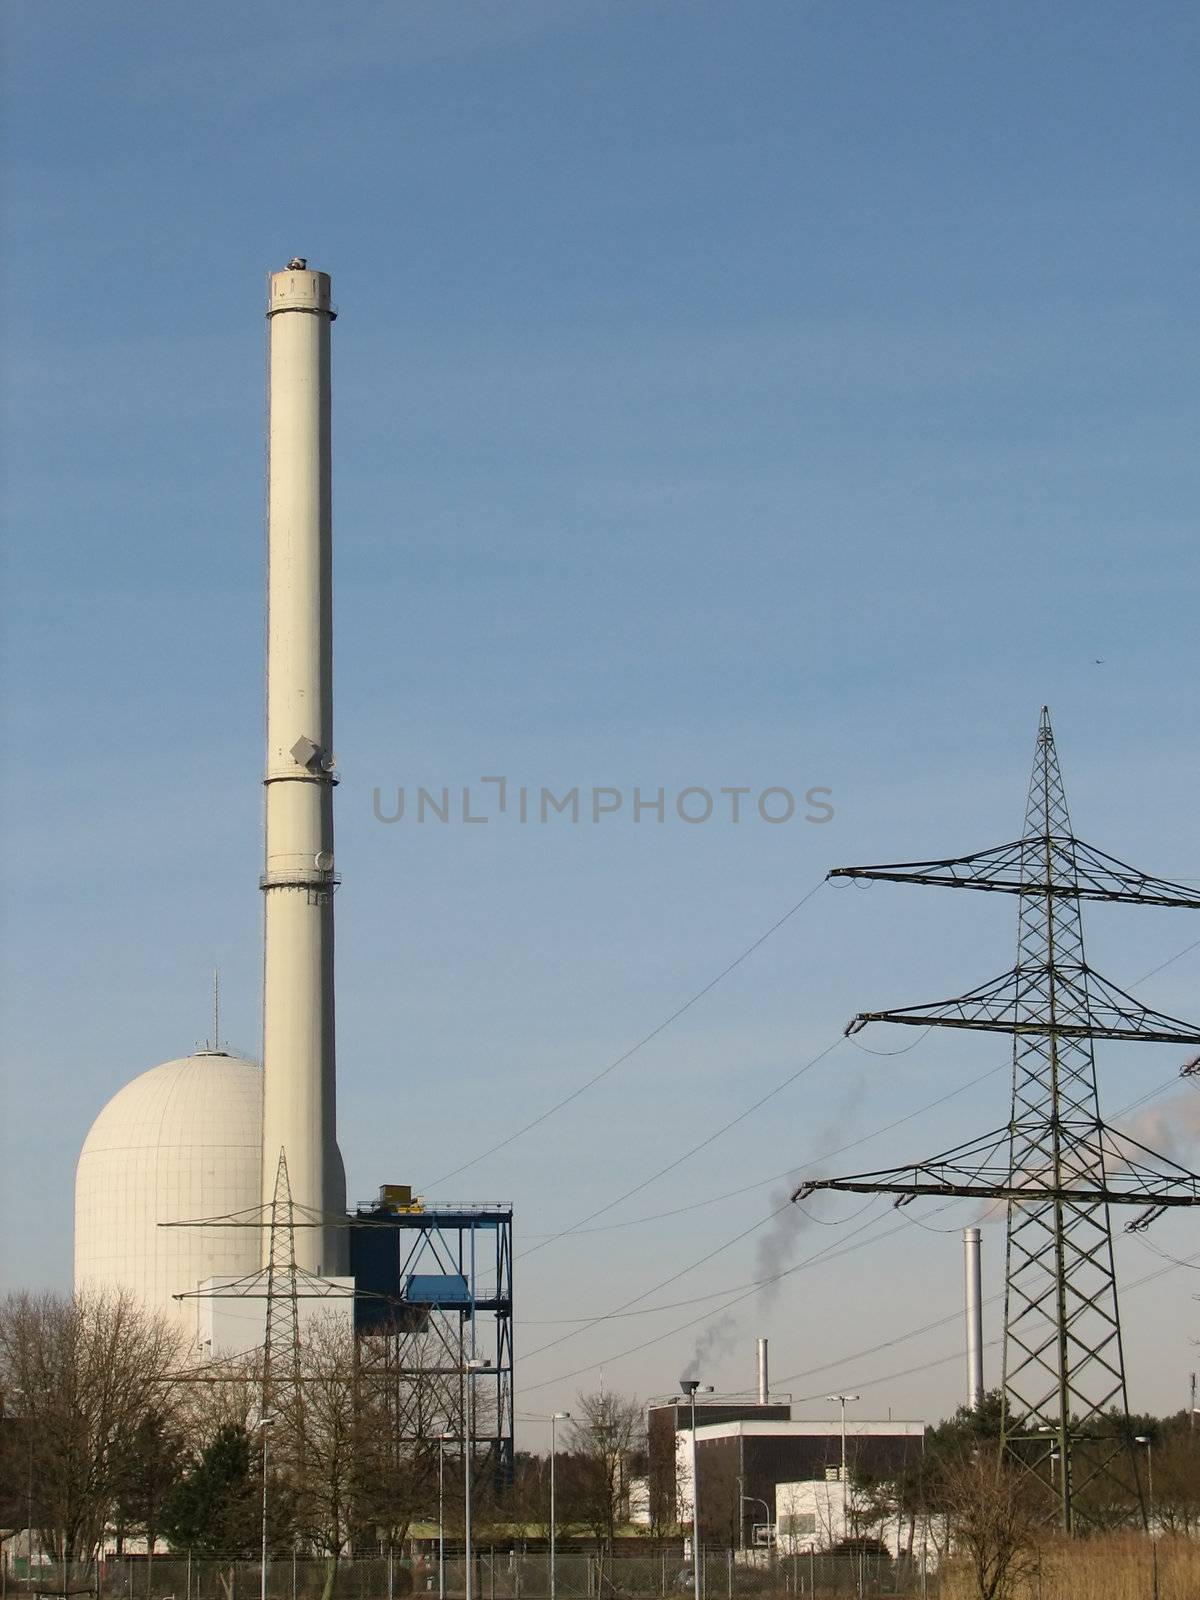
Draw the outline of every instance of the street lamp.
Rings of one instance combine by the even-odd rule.
[[[696,1410],[695,1399],[697,1392],[712,1393],[712,1386],[702,1384],[697,1380],[689,1378],[680,1378],[680,1389],[690,1402],[691,1440],[691,1463],[693,1514],[692,1553],[694,1600],[702,1600],[702,1587],[700,1549],[700,1526],[698,1482],[698,1453],[696,1431]]]
[[[464,1510],[465,1600],[473,1600],[472,1496],[472,1477],[474,1430],[474,1379],[477,1373],[486,1369],[491,1363],[476,1357],[463,1362],[462,1370],[465,1377],[464,1478]]]
[[[444,1431],[438,1435],[439,1451],[438,1476],[438,1498],[439,1600],[445,1600],[445,1533],[444,1510],[444,1479],[445,1445],[453,1440],[453,1434]]]
[[[1145,1446],[1147,1457],[1149,1506],[1148,1511],[1149,1531],[1151,1542],[1152,1566],[1152,1580],[1154,1600],[1159,1600],[1159,1583],[1157,1561],[1157,1545],[1154,1528],[1155,1514],[1155,1507],[1153,1481],[1153,1472],[1152,1437],[1145,1435],[1135,1436],[1135,1443]]]
[[[561,1420],[569,1420],[572,1414],[564,1410],[551,1413],[550,1492],[550,1559],[549,1566],[550,1600],[556,1600],[556,1511],[555,1488],[556,1432],[556,1421]]]
[[[769,1505],[764,1499],[758,1497],[748,1496],[743,1493],[739,1497],[741,1506],[747,1503],[758,1504],[763,1506],[766,1519],[765,1525],[768,1530],[768,1538],[772,1522],[771,1513]]]
[[[861,1397],[857,1394],[833,1394],[825,1397],[828,1402],[840,1403],[841,1423],[841,1466],[840,1471],[842,1487],[843,1538],[848,1538],[850,1534],[847,1471],[846,1408],[847,1403],[858,1401]]]
[[[268,1481],[267,1477],[268,1455],[268,1429],[278,1421],[277,1415],[264,1413],[254,1422],[252,1431],[262,1431],[262,1478],[261,1557],[260,1588],[261,1600],[267,1600],[268,1553]]]

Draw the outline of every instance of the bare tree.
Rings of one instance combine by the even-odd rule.
[[[104,1296],[9,1295],[0,1305],[0,1384],[13,1408],[24,1420],[30,1472],[37,1485],[37,1531],[43,1546],[64,1563],[88,1558],[97,1549],[121,1486],[121,1470],[129,1462],[131,1442],[147,1417],[170,1406],[168,1377],[179,1359],[179,1335],[164,1322],[146,1312],[126,1293]]]
[[[373,1350],[370,1337],[358,1340],[355,1524],[380,1531],[389,1549],[402,1548],[412,1521],[418,1517],[432,1518],[436,1515],[440,1426],[430,1431],[429,1417],[436,1415],[438,1403],[437,1379],[420,1364],[395,1370]],[[453,1505],[459,1476],[451,1470],[446,1481],[446,1506]],[[440,1353],[426,1350],[414,1341],[408,1353],[440,1361]]]
[[[639,1400],[611,1393],[579,1394],[571,1430],[575,1470],[571,1474],[571,1512],[590,1529],[601,1551],[611,1550],[618,1526],[626,1519],[629,1481],[633,1457],[645,1450],[642,1408]]]
[[[549,1504],[549,1457],[518,1450],[515,1455],[512,1487],[508,1495],[507,1508],[509,1519],[541,1538],[548,1538],[550,1529]]]
[[[297,1531],[302,1539],[327,1558],[322,1600],[329,1600],[335,1586],[338,1560],[349,1544],[354,1530],[360,1442],[358,1353],[353,1333],[337,1316],[317,1317],[306,1327],[300,1357],[301,1391],[278,1409],[278,1422],[272,1430],[271,1453],[290,1482]]]
[[[1164,1425],[1155,1444],[1153,1513],[1156,1524],[1171,1531],[1194,1537],[1200,1529],[1200,1435],[1189,1426],[1190,1421],[1180,1417]]]
[[[995,1450],[981,1448],[962,1456],[954,1468],[946,1467],[943,1480],[943,1501],[949,1521],[952,1552],[966,1569],[978,1600],[1012,1600],[1035,1565],[1037,1531],[1043,1524],[1034,1484],[1029,1474],[1002,1461]]]

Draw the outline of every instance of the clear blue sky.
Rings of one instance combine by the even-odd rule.
[[[5,31],[5,464],[3,1148],[5,1283],[68,1284],[73,1161],[92,1117],[125,1080],[206,1035],[210,968],[221,966],[228,1035],[252,1053],[258,1037],[265,274],[299,252],[334,275],[338,756],[340,1119],[353,1196],[389,1180],[432,1184],[585,1080],[677,1009],[838,862],[968,850],[1017,834],[1039,704],[1052,704],[1079,832],[1145,867],[1197,879],[1195,6],[579,0],[192,8],[9,1]],[[659,1170],[832,1042],[855,1008],[948,996],[1011,965],[1015,907],[984,897],[827,888],[684,1018],[566,1110],[454,1180],[452,1198],[513,1199],[525,1248]],[[862,1168],[928,1154],[1006,1116],[1003,1041],[949,1037],[889,1061],[843,1047],[757,1114],[602,1219],[624,1223],[756,1184],[721,1204],[547,1245],[518,1266],[523,1351],[646,1290],[766,1216],[774,1177],[999,1066],[980,1087],[839,1159]],[[909,1227],[747,1304],[705,1349],[703,1377],[735,1387],[752,1382],[754,1334],[771,1333],[781,1380],[957,1310],[963,1211],[910,1212]],[[371,790],[471,783],[484,773],[532,785],[830,787],[831,824],[379,825]],[[643,1394],[672,1388],[702,1326],[620,1356],[703,1311],[699,1305],[607,1323],[522,1364],[522,1411],[547,1411],[598,1380]],[[1181,1269],[1126,1297],[1133,1404],[1170,1409],[1185,1401],[1197,1274]],[[959,1365],[878,1381],[956,1350],[956,1323],[789,1386],[800,1396],[853,1384],[876,1414],[941,1414],[961,1398]],[[1095,965],[1127,985],[1200,936],[1186,913],[1098,910],[1089,923]],[[1150,1047],[1101,1056],[1104,1099],[1114,1109],[1173,1076],[1177,1054]],[[646,1302],[683,1301],[755,1278],[760,1229]],[[1200,1011],[1195,951],[1146,983],[1146,1002],[1187,1016]],[[849,1196],[779,1249],[813,1250],[849,1237]],[[1147,1245],[1121,1241],[1121,1271],[1133,1279],[1163,1264]],[[1165,1120],[1183,1158],[1200,1161],[1177,1093]],[[1188,1220],[1161,1223],[1153,1247],[1190,1254]],[[1000,1285],[1002,1237],[984,1239],[989,1291]]]

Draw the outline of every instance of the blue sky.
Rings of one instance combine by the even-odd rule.
[[[714,3],[709,0],[483,0],[267,10],[40,3],[6,5],[4,814],[8,861],[3,928],[5,1281],[62,1286],[69,1282],[72,1164],[93,1115],[126,1079],[205,1036],[210,968],[220,965],[229,1037],[253,1053],[258,1033],[265,274],[298,252],[334,275],[339,906],[340,1125],[353,1195],[393,1180],[430,1184],[568,1093],[676,1010],[838,862],[967,850],[1017,833],[1039,704],[1051,703],[1080,834],[1148,868],[1200,879],[1195,836],[1195,7]],[[861,1007],[947,996],[1011,965],[1015,907],[930,891],[827,888],[673,1027],[568,1108],[455,1179],[456,1198],[513,1199],[527,1246],[642,1181],[796,1071]],[[628,1225],[547,1244],[518,1268],[522,1350],[647,1289],[766,1216],[773,1177],[1000,1067],[985,1083],[845,1157],[871,1167],[931,1152],[1005,1118],[1004,1041],[948,1038],[891,1061],[843,1046],[756,1115],[603,1219]],[[951,1210],[795,1279],[708,1345],[706,1377],[735,1388],[752,1382],[754,1334],[771,1333],[782,1379],[957,1309],[962,1213]],[[537,787],[828,786],[837,815],[827,826],[743,824],[380,825],[371,791],[473,783],[484,773]],[[670,1389],[704,1327],[668,1333],[703,1305],[607,1323],[522,1364],[523,1411],[544,1412],[598,1379],[643,1394]],[[1180,1269],[1127,1296],[1127,1356],[1135,1405],[1181,1405],[1196,1327],[1195,1273]],[[790,1387],[861,1386],[877,1414],[940,1414],[961,1398],[957,1363],[889,1380],[957,1348],[954,1323]],[[1184,913],[1098,910],[1088,924],[1095,965],[1127,986],[1200,936]],[[1114,1109],[1171,1078],[1176,1055],[1150,1048],[1101,1056],[1103,1096]],[[753,1279],[759,1230],[647,1302],[684,1300]],[[1195,951],[1147,981],[1147,1004],[1200,1013]],[[813,1250],[850,1234],[849,1196],[783,1246]],[[1176,1219],[1152,1234],[1154,1248],[1185,1255],[1195,1230]],[[1164,1264],[1147,1245],[1121,1241],[1130,1280]],[[1199,1160],[1178,1094],[1163,1100],[1188,1159]],[[653,1222],[638,1220],[758,1183],[741,1196]],[[1002,1237],[984,1238],[989,1290],[1000,1284]]]

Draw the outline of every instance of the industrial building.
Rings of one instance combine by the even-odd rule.
[[[330,277],[298,257],[268,278],[268,420],[266,730],[264,791],[262,1067],[222,1049],[217,1021],[207,1048],[145,1071],[116,1092],[96,1117],[79,1155],[75,1200],[76,1291],[123,1292],[175,1325],[195,1362],[263,1345],[272,1226],[287,1228],[299,1322],[318,1312],[350,1319],[401,1388],[418,1360],[438,1391],[412,1425],[429,1438],[450,1424],[462,1431],[464,1365],[484,1364],[496,1398],[484,1408],[502,1467],[512,1459],[512,1209],[494,1205],[428,1208],[401,1186],[383,1185],[378,1202],[349,1211],[338,1141],[333,906],[340,881],[334,849],[333,615],[331,328],[336,317]]]
[[[701,1539],[706,1545],[747,1547],[775,1535],[783,1517],[789,1517],[788,1534],[800,1535],[814,1514],[813,1537],[825,1548],[843,1538],[852,1504],[852,1482],[858,1474],[888,1481],[918,1462],[923,1451],[925,1423],[918,1420],[846,1420],[844,1436],[841,1419],[793,1419],[790,1397],[769,1393],[766,1340],[759,1340],[758,1398],[698,1394],[694,1397],[696,1470],[698,1477]],[[650,1520],[659,1524],[690,1523],[694,1516],[692,1399],[681,1394],[652,1401],[647,1414],[649,1473],[647,1492]],[[806,1486],[834,1485],[833,1510],[805,1499]],[[843,1450],[847,1477],[842,1476]]]
[[[699,1480],[702,1537],[744,1543],[754,1526],[777,1527],[779,1520],[778,1492],[783,1485],[842,1483],[842,1437],[838,1420],[793,1419],[778,1421],[744,1420],[696,1427],[696,1456]],[[925,1425],[922,1421],[862,1420],[846,1424],[847,1491],[858,1473],[876,1480],[890,1480],[919,1461],[923,1448]],[[690,1434],[680,1435],[676,1493],[684,1520],[690,1520],[692,1499]],[[738,1495],[744,1497],[739,1518]],[[845,1531],[839,1529],[833,1542]]]

